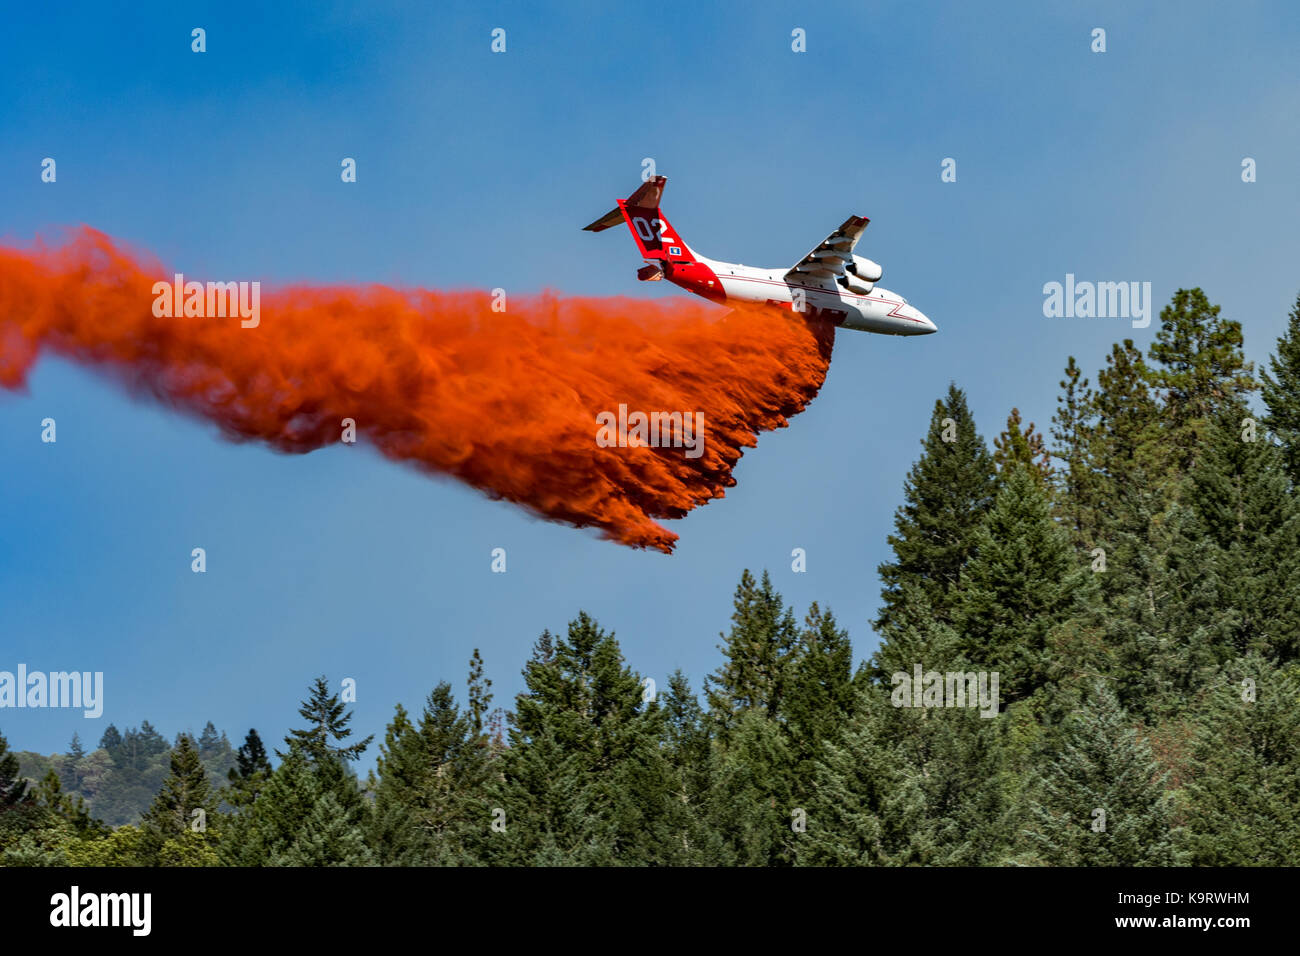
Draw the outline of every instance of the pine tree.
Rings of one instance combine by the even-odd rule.
[[[167,753],[170,749],[166,739],[161,733],[157,731],[149,721],[143,720],[134,737],[137,754],[139,758],[146,759],[151,756]]]
[[[1157,440],[1159,410],[1150,385],[1156,374],[1145,362],[1141,352],[1129,338],[1113,346],[1104,369],[1098,374],[1098,386],[1093,398],[1096,420],[1089,452],[1089,466],[1097,472],[1101,483],[1098,493],[1102,500],[1108,500],[1140,478],[1155,473],[1154,455],[1150,449]]]
[[[82,797],[77,794],[65,792],[58,774],[51,768],[33,793],[35,803],[64,825],[78,838],[98,838],[109,832],[102,824],[91,816]]]
[[[707,810],[714,851],[724,860],[745,865],[787,864],[793,860],[788,817],[793,810],[797,761],[816,744],[805,739],[803,752],[792,744],[789,720],[799,720],[809,732],[820,732],[823,719],[821,708],[834,706],[830,695],[836,694],[834,658],[846,638],[838,632],[833,618],[816,611],[808,626],[825,629],[821,634],[800,633],[793,614],[776,591],[766,571],[758,584],[746,569],[735,593],[731,629],[720,646],[725,663],[704,682],[714,748],[710,761],[712,789]]]
[[[707,791],[707,765],[710,747],[709,727],[704,712],[691,688],[687,676],[679,669],[671,675],[662,702],[664,713],[664,745],[674,768],[680,775],[680,789],[684,803],[698,802]]]
[[[354,744],[335,746],[329,742],[333,740],[340,743],[353,733],[348,726],[352,718],[351,712],[345,710],[337,695],[330,692],[327,677],[321,676],[314,680],[309,698],[302,702],[298,712],[308,723],[308,728],[291,730],[286,742],[296,741],[301,745],[305,753],[313,759],[322,760],[329,756],[336,756],[349,761],[359,759],[365,749],[373,739],[373,734]]]
[[[1064,521],[1076,548],[1091,548],[1092,542],[1091,534],[1096,526],[1096,511],[1101,505],[1097,492],[1097,480],[1090,465],[1090,456],[1094,438],[1094,394],[1078,366],[1074,356],[1070,356],[1059,386],[1062,390],[1053,419],[1052,437],[1055,443],[1050,453],[1061,463],[1061,468],[1055,469],[1057,513]]]
[[[859,686],[855,714],[841,725],[840,734],[823,747],[811,801],[817,812],[810,815],[808,837],[798,839],[800,863],[852,865],[991,865],[1004,861],[1012,817],[1010,773],[1005,766],[1003,737],[1009,716],[983,717],[975,698],[957,709],[903,706],[891,691],[872,681]],[[975,668],[958,650],[955,636],[946,624],[930,624],[923,659],[917,659],[924,671],[968,673]],[[901,686],[892,674],[888,685]],[[911,666],[904,675],[913,678]]]
[[[394,716],[386,728],[376,765],[367,788],[373,796],[373,805],[366,842],[375,852],[378,862],[384,865],[413,865],[420,857],[419,849],[415,845],[420,834],[416,830],[413,813],[416,789],[426,768],[414,727],[404,706],[398,703]]]
[[[76,791],[80,789],[81,783],[81,774],[80,765],[85,756],[85,752],[78,735],[75,731],[70,742],[61,782],[64,788],[70,791]]]
[[[839,728],[852,712],[855,694],[852,670],[852,648],[847,631],[839,627],[831,611],[822,609],[814,601],[809,610],[789,669],[791,677],[786,706],[786,723],[794,764],[793,793],[803,801],[814,784],[815,765],[825,741],[835,736]]]
[[[539,723],[524,739],[513,728],[510,732],[511,744],[502,757],[502,779],[490,794],[488,810],[479,824],[485,832],[481,841],[476,841],[477,855],[491,864],[517,866],[542,866],[573,865],[581,840],[581,822],[575,818],[574,810],[588,763],[584,755],[561,744],[557,737],[561,730],[549,723]]]
[[[1149,383],[1153,375],[1133,341],[1128,339],[1113,347],[1100,374],[1093,404],[1097,416],[1091,432],[1087,465],[1093,477],[1091,491],[1098,506],[1089,512],[1093,521],[1082,536],[1092,560],[1106,569],[1092,577],[1097,586],[1097,605],[1103,621],[1105,651],[1111,665],[1103,670],[1117,678],[1121,704],[1129,708],[1155,704],[1142,688],[1150,679],[1151,650],[1155,637],[1156,598],[1162,587],[1162,558],[1171,546],[1169,485],[1161,476],[1159,410]]]
[[[915,802],[915,793],[905,788],[896,739],[896,717],[887,692],[872,682],[860,688],[852,717],[843,725],[835,739],[826,742],[816,768],[816,786],[808,811],[806,832],[793,838],[800,865],[870,866],[895,864],[904,856],[909,836],[921,820],[922,808]]]
[[[273,770],[263,743],[255,728],[250,728],[243,743],[236,753],[236,766],[232,771],[232,780],[236,777],[242,780],[249,780],[259,773],[267,776]]]
[[[1287,469],[1293,487],[1300,487],[1300,294],[1291,310],[1286,333],[1277,340],[1276,353],[1269,358],[1269,369],[1261,373],[1262,396],[1268,411],[1263,423],[1282,441],[1285,450]]]
[[[304,822],[310,818],[324,795],[332,795],[333,803],[325,808],[337,814],[338,831],[364,830],[367,823],[367,805],[355,775],[342,757],[334,753],[312,754],[296,739],[291,739],[281,762],[267,780],[252,805],[226,821],[219,847],[222,862],[227,865],[246,866],[284,865],[293,858],[287,856],[304,835]]]
[[[217,756],[220,750],[221,737],[212,722],[207,721],[197,741],[198,751],[201,759],[205,762]]]
[[[1034,422],[1030,422],[1027,427],[1022,427],[1022,419],[1019,409],[1013,407],[1008,418],[1006,429],[996,438],[993,459],[1000,476],[1004,476],[1013,463],[1021,465],[1047,488],[1052,486],[1054,472],[1042,434],[1036,431]]]
[[[927,669],[943,665],[957,657],[960,641],[952,625],[937,620],[937,615],[931,614],[927,602],[918,589],[912,595],[908,604],[906,616],[900,615],[890,626],[889,636],[884,638],[871,660],[854,678],[855,690],[860,690],[865,683],[888,684],[896,673],[911,674],[915,664],[920,663]],[[954,591],[951,596],[955,601],[960,598],[961,591]]]
[[[29,799],[18,806],[0,810],[0,865],[7,867],[50,867],[67,865],[66,849],[69,844],[92,831],[92,824],[81,800],[75,802],[63,793],[58,773],[51,767],[35,788],[29,791]]]
[[[1069,463],[1069,472],[1059,512],[1069,522],[1075,546],[1086,550],[1094,571],[1091,625],[1074,622],[1070,659],[1057,661],[1066,670],[1104,672],[1115,679],[1122,705],[1145,717],[1167,716],[1224,656],[1213,648],[1222,644],[1226,615],[1213,610],[1229,570],[1224,561],[1208,561],[1194,507],[1181,499],[1191,493],[1188,478],[1212,434],[1214,418],[1255,387],[1240,348],[1240,325],[1221,319],[1199,290],[1181,290],[1165,310],[1148,366],[1131,339],[1113,347],[1094,393],[1086,389],[1072,359],[1061,387],[1066,390],[1057,419],[1058,456]]]
[[[484,806],[473,801],[472,784],[482,784],[482,778],[467,779],[477,749],[474,729],[475,715],[462,713],[456,704],[449,684],[442,682],[430,694],[422,714],[417,736],[421,764],[415,777],[416,785],[413,795],[413,822],[428,849],[429,859],[443,864],[460,860],[466,829],[482,828]],[[471,675],[477,669],[472,658]]]
[[[617,641],[583,611],[559,639],[544,631],[524,671],[525,691],[518,696],[511,720],[510,745],[501,758],[501,781],[483,809],[504,811],[505,832],[486,832],[483,851],[494,862],[514,864],[557,863],[643,865],[665,863],[680,856],[681,846],[672,794],[672,773],[659,747],[664,712],[654,702],[644,702],[640,678],[625,665]],[[486,813],[479,826],[486,831],[494,818]]]
[[[482,734],[473,733],[474,713],[459,711],[448,683],[441,681],[429,695],[418,728],[412,724],[401,705],[388,729],[381,752],[369,842],[383,864],[442,865],[469,862],[466,845],[482,833],[487,815],[484,790],[487,780],[487,754],[481,746]],[[476,672],[481,678],[481,662],[476,666],[477,655],[471,662],[471,685]]]
[[[989,720],[973,707],[935,710],[928,712],[898,711],[896,722],[904,726],[898,734],[898,750],[903,780],[894,800],[899,806],[911,809],[916,820],[905,832],[905,851],[900,851],[900,863],[951,866],[999,865],[1011,848],[1009,839],[1013,814],[1003,761],[1003,731],[1008,724],[1005,714]]]
[[[0,733],[0,813],[29,802],[32,798],[28,791],[28,784],[21,775],[17,756],[9,751],[7,739]]]
[[[1188,612],[1196,610],[1202,624],[1217,620],[1215,635],[1219,661],[1254,651],[1286,661],[1300,657],[1300,595],[1293,584],[1300,575],[1300,501],[1290,493],[1284,451],[1257,432],[1245,406],[1228,404],[1205,425],[1205,443],[1191,474],[1187,496],[1193,518],[1189,523],[1197,554],[1187,569],[1189,588],[1208,579],[1217,585],[1202,609],[1183,601],[1172,604],[1186,626]]]
[[[1188,473],[1203,443],[1208,422],[1226,403],[1240,403],[1259,385],[1253,378],[1253,364],[1244,359],[1241,323],[1220,318],[1220,306],[1212,306],[1201,289],[1178,289],[1169,305],[1162,309],[1160,327],[1148,354],[1154,364],[1150,369],[1150,383],[1162,395],[1162,418],[1165,458],[1177,476]]]
[[[1282,450],[1253,430],[1245,406],[1228,402],[1203,425],[1204,444],[1174,501],[1160,516],[1143,547],[1129,548],[1130,557],[1114,566],[1107,623],[1108,642],[1116,648],[1116,666],[1111,669],[1124,705],[1143,718],[1167,721],[1180,713],[1224,662],[1253,650],[1291,661],[1300,649],[1300,599],[1291,584],[1300,566],[1300,504],[1289,493]]]
[[[18,757],[9,751],[7,740],[0,734],[0,866],[61,866],[66,862],[63,846],[74,835],[56,811],[62,806],[58,774],[50,768],[41,784],[33,789],[22,775]]]
[[[255,728],[250,728],[243,743],[235,754],[235,766],[228,771],[227,778],[230,784],[223,792],[224,799],[234,808],[249,807],[255,800],[261,788],[273,771],[263,743]]]
[[[501,729],[502,713],[500,708],[492,709],[491,680],[485,677],[483,661],[477,648],[472,653],[467,681],[467,704],[464,714],[465,735],[463,743],[458,742],[453,766],[455,786],[454,812],[448,815],[439,838],[441,858],[455,858],[457,862],[476,863],[482,859],[482,840],[492,835],[482,822],[491,815],[490,795],[499,778],[499,761],[504,748]]]
[[[1026,832],[1027,854],[1024,861],[1054,865],[1123,866],[1168,866],[1175,863],[1171,794],[1166,790],[1168,773],[1161,770],[1146,742],[1140,738],[1104,681],[1097,681],[1083,707],[1065,724],[1060,752],[1047,756],[1034,778],[1030,823]]]
[[[1187,823],[1183,841],[1191,864],[1210,866],[1300,866],[1300,668],[1278,669],[1256,654],[1230,663],[1210,690],[1208,704],[1201,715],[1191,761],[1191,779],[1185,787]]]
[[[789,668],[798,637],[798,629],[793,614],[776,591],[766,570],[758,584],[746,568],[735,592],[731,631],[722,637],[725,643],[719,646],[725,658],[723,665],[706,680],[705,690],[711,716],[724,740],[743,714],[752,708],[771,720],[782,713],[789,682]]]
[[[994,505],[975,535],[976,553],[967,567],[954,618],[959,639],[957,650],[981,670],[1000,673],[1000,693],[1004,703],[1018,700],[1045,686],[1049,678],[1049,634],[1077,611],[1085,581],[1064,531],[1054,523],[1044,488],[1024,466],[1014,465],[1004,479]]]
[[[374,856],[365,843],[362,829],[350,816],[333,792],[327,790],[319,794],[291,843],[268,860],[270,866],[349,867],[374,865]]]
[[[714,793],[710,802],[712,828],[722,841],[724,858],[729,865],[748,866],[788,865],[794,863],[795,831],[791,829],[796,811],[807,809],[796,805],[790,770],[794,761],[782,726],[753,709],[741,712],[726,749],[720,753],[714,779]]]
[[[182,735],[170,757],[170,772],[157,796],[141,822],[142,837],[140,850],[143,862],[156,863],[156,856],[168,840],[184,838],[198,819],[202,827],[207,827],[207,817],[213,814],[212,798],[207,775],[194,740],[188,735]]]
[[[952,595],[975,548],[974,535],[995,494],[995,465],[968,409],[965,394],[953,384],[945,398],[936,402],[921,457],[910,469],[904,487],[904,503],[895,514],[895,532],[887,539],[895,554],[894,560],[880,565],[883,605],[875,625],[886,643],[905,627],[916,624],[921,617],[949,621]]]
[[[98,748],[106,751],[116,761],[116,754],[122,744],[122,737],[115,725],[110,724],[101,737]]]
[[[488,716],[493,695],[491,691],[492,681],[484,676],[484,664],[478,648],[474,648],[471,658],[468,680],[468,712],[471,733],[476,737],[484,735]]]
[[[684,862],[693,865],[719,865],[723,859],[722,845],[710,825],[709,817],[714,755],[709,722],[684,674],[678,669],[671,675],[662,700],[664,715],[663,752],[671,770],[673,799],[682,811],[681,838]]]

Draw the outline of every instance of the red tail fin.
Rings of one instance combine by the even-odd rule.
[[[643,258],[650,260],[664,260],[675,263],[695,262],[694,256],[662,214],[660,204],[666,177],[657,176],[643,183],[628,199],[618,201],[618,207],[584,228],[589,231],[601,231],[617,224],[620,218],[627,222]]]

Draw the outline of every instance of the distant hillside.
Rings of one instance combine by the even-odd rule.
[[[64,791],[83,797],[91,814],[111,827],[136,823],[152,802],[168,773],[172,746],[147,720],[138,727],[121,732],[113,724],[108,727],[95,750],[86,753],[75,735],[68,752],[44,755],[28,751],[17,751],[21,775],[35,784],[52,769],[59,777]],[[234,752],[224,732],[219,733],[209,721],[195,740],[213,789],[226,785],[228,771],[236,765]]]

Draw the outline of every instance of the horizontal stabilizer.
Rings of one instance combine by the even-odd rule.
[[[622,210],[617,207],[584,228],[585,231],[599,232],[619,224],[623,223],[623,217]]]

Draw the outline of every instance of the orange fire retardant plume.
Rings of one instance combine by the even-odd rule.
[[[258,326],[246,329],[236,317],[157,317],[153,287],[173,274],[147,256],[131,253],[102,233],[82,226],[61,244],[0,249],[0,387],[17,389],[42,350],[100,369],[133,391],[213,422],[232,440],[260,440],[283,452],[303,453],[340,441],[345,418],[354,419],[359,445],[371,444],[387,457],[458,480],[552,520],[592,528],[625,545],[671,552],[677,537],[654,519],[679,518],[733,486],[732,468],[760,431],[782,427],[818,393],[829,364],[834,331],[772,308],[744,307],[728,316],[717,306],[687,297],[661,301],[554,295],[510,295],[505,312],[494,312],[488,292],[407,290],[374,285],[295,285],[262,291]],[[617,413],[621,404],[631,411],[703,413],[703,453],[691,458],[683,447],[600,447],[596,440],[599,412]]]

